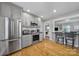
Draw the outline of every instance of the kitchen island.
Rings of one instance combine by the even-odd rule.
[[[76,31],[72,32],[56,32],[52,34],[55,35],[55,41],[57,42],[58,41],[60,43],[66,44],[66,36],[68,39],[68,36],[74,35],[74,41],[73,45],[74,43],[74,47],[79,47],[79,32],[78,31],[74,32]],[[67,41],[71,43],[73,43],[71,41]],[[69,45],[71,45],[70,43]],[[60,34],[59,35],[59,33],[60,33]],[[72,33],[73,33],[73,34],[72,35]],[[73,38],[73,37],[72,36],[72,38]],[[62,41],[62,42],[61,43],[61,41]]]

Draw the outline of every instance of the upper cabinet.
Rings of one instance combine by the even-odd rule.
[[[0,2],[0,16],[4,16],[12,18],[17,19],[21,17],[22,8],[18,6],[8,2]]]
[[[21,17],[22,9],[16,6],[11,6],[12,18],[17,19],[19,19]]]
[[[1,9],[0,12],[0,16],[4,16],[11,17],[11,8],[9,4],[5,3],[1,2],[3,3],[0,3],[1,4],[0,9]]]

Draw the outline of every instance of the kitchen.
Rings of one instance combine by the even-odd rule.
[[[0,2],[0,55],[3,56],[10,55],[11,57],[11,54],[15,54],[19,51],[26,51],[24,55],[31,55],[32,53],[29,54],[30,51],[31,53],[31,47],[33,47],[34,48],[32,52],[36,53],[35,55],[37,55],[38,54],[38,56],[41,54],[44,55],[45,56],[50,55],[48,56],[53,55],[64,55],[62,51],[63,51],[68,54],[64,54],[66,55],[79,55],[79,53],[76,52],[74,53],[74,50],[77,51],[79,50],[75,48],[79,48],[79,19],[78,21],[79,17],[79,10],[78,12],[79,3],[74,2],[69,3],[61,2],[60,3],[56,2],[48,2],[50,3],[42,2],[25,2],[27,3],[23,2]],[[54,8],[52,9],[51,7],[56,7],[55,8],[54,10]],[[67,9],[66,11],[61,11],[64,10]],[[68,49],[68,46],[72,46],[70,47]],[[50,11],[52,11],[51,15],[50,12]],[[38,15],[43,14],[40,16]],[[74,35],[71,37],[69,36]],[[23,55],[21,54],[25,52],[23,52],[20,54]],[[40,6],[44,5],[43,6],[43,7]],[[37,14],[34,14],[35,12]],[[64,47],[64,49],[61,48]],[[30,5],[32,4],[33,6]],[[63,8],[58,8],[61,7]],[[62,53],[59,52],[61,51]],[[50,7],[48,6],[52,6]],[[71,52],[69,52],[70,50]],[[72,51],[73,53],[71,53]],[[38,52],[39,53],[40,53],[39,55]],[[69,6],[71,7],[68,7]],[[34,10],[34,13],[33,12]],[[42,16],[43,15],[45,16]],[[29,53],[28,51],[29,50]]]
[[[23,11],[23,8],[20,7],[12,3],[8,2],[0,2],[0,28],[1,26],[0,31],[0,55],[6,55],[12,53],[25,47],[29,46],[42,40],[43,36],[43,29],[41,25],[42,24],[44,24],[40,21],[42,20],[35,15],[31,14],[30,14],[27,12]]]

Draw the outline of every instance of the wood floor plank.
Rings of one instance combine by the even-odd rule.
[[[76,48],[73,48],[73,49],[70,47],[68,47],[64,45],[58,44],[50,40],[43,40],[42,42],[38,43],[26,48],[22,49],[22,50],[10,55],[11,56],[77,56],[75,55],[79,56],[79,52],[78,54]]]

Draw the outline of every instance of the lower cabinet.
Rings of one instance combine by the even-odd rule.
[[[21,47],[23,48],[28,46],[32,44],[32,35],[23,35],[22,37],[21,44],[22,46]]]
[[[42,33],[38,36],[40,36],[40,41],[44,40],[43,39],[43,33]]]
[[[0,56],[8,54],[8,40],[1,40],[0,43]]]

